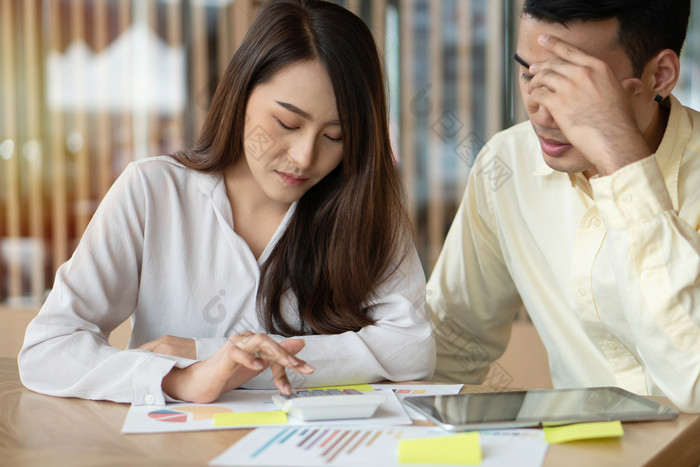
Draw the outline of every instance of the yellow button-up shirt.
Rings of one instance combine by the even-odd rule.
[[[492,362],[503,353],[510,337],[511,324],[518,309],[523,303],[546,346],[554,387],[618,386],[639,394],[666,396],[683,410],[700,411],[700,176],[700,113],[683,106],[673,97],[666,133],[655,155],[629,165],[611,175],[588,180],[582,175],[556,172],[544,164],[538,140],[528,121],[497,134],[483,149],[472,168],[467,189],[428,284],[427,300],[438,344],[436,379],[467,382],[482,382]]]

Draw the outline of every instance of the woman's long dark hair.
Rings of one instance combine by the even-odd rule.
[[[290,289],[297,298],[299,318],[313,333],[332,334],[358,330],[373,323],[366,309],[382,281],[395,270],[408,251],[411,235],[404,207],[402,185],[393,159],[388,132],[385,88],[381,64],[372,35],[362,20],[345,9],[330,2],[315,0],[273,0],[263,6],[219,83],[195,149],[173,155],[188,167],[205,172],[222,172],[244,154],[244,125],[247,100],[255,86],[268,82],[284,67],[299,61],[318,60],[325,68],[333,85],[343,138],[343,158],[339,166],[302,196],[286,229],[262,267],[257,299],[259,316],[268,332],[290,336],[303,334],[306,330],[290,325],[283,317],[280,298]]]

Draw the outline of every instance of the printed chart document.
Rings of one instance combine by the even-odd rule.
[[[217,466],[341,466],[384,467],[412,465],[431,465],[414,463],[425,461],[424,457],[411,457],[417,454],[425,454],[439,439],[442,449],[428,457],[444,463],[449,462],[465,464],[471,459],[480,459],[483,467],[517,466],[528,467],[539,467],[543,463],[547,447],[542,430],[508,430],[450,434],[437,428],[412,426],[404,427],[338,427],[314,425],[301,427],[261,428],[254,430],[209,464]]]
[[[311,423],[333,425],[410,425],[412,422],[396,395],[389,388],[380,391],[386,395],[386,401],[380,406],[371,418],[305,422],[286,415],[272,401],[271,396],[279,393],[275,390],[235,390],[223,395],[215,402],[210,404],[170,403],[164,406],[131,406],[128,412],[121,432],[129,434],[213,430],[217,429],[248,428],[273,425],[307,425]]]

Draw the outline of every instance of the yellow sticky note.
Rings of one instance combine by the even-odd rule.
[[[370,391],[374,391],[374,389],[371,385],[367,384],[359,384],[355,385],[351,385],[331,386],[324,387],[308,388],[308,390],[321,390],[336,389],[341,390],[352,389],[363,392]]]
[[[240,426],[273,425],[281,425],[287,423],[287,414],[282,411],[269,411],[265,412],[245,412],[223,413],[218,413],[213,415],[214,426],[224,426],[233,427]]]
[[[482,454],[478,431],[447,436],[403,440],[399,441],[399,463],[406,464],[466,464],[473,465],[482,463]]]
[[[561,443],[580,440],[615,437],[619,437],[623,435],[623,429],[620,421],[611,421],[607,422],[600,422],[584,423],[561,426],[543,427],[545,439],[550,444]]]

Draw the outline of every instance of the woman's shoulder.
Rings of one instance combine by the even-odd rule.
[[[162,176],[164,172],[178,176],[186,176],[188,172],[195,172],[186,167],[176,159],[168,155],[159,155],[131,162],[129,166],[132,170],[140,174],[147,175],[157,174]]]
[[[130,172],[139,179],[144,184],[153,188],[180,187],[192,184],[198,187],[204,191],[210,191],[217,182],[220,177],[215,174],[209,174],[197,171],[187,167],[173,157],[168,155],[162,155],[131,162],[124,173]]]

